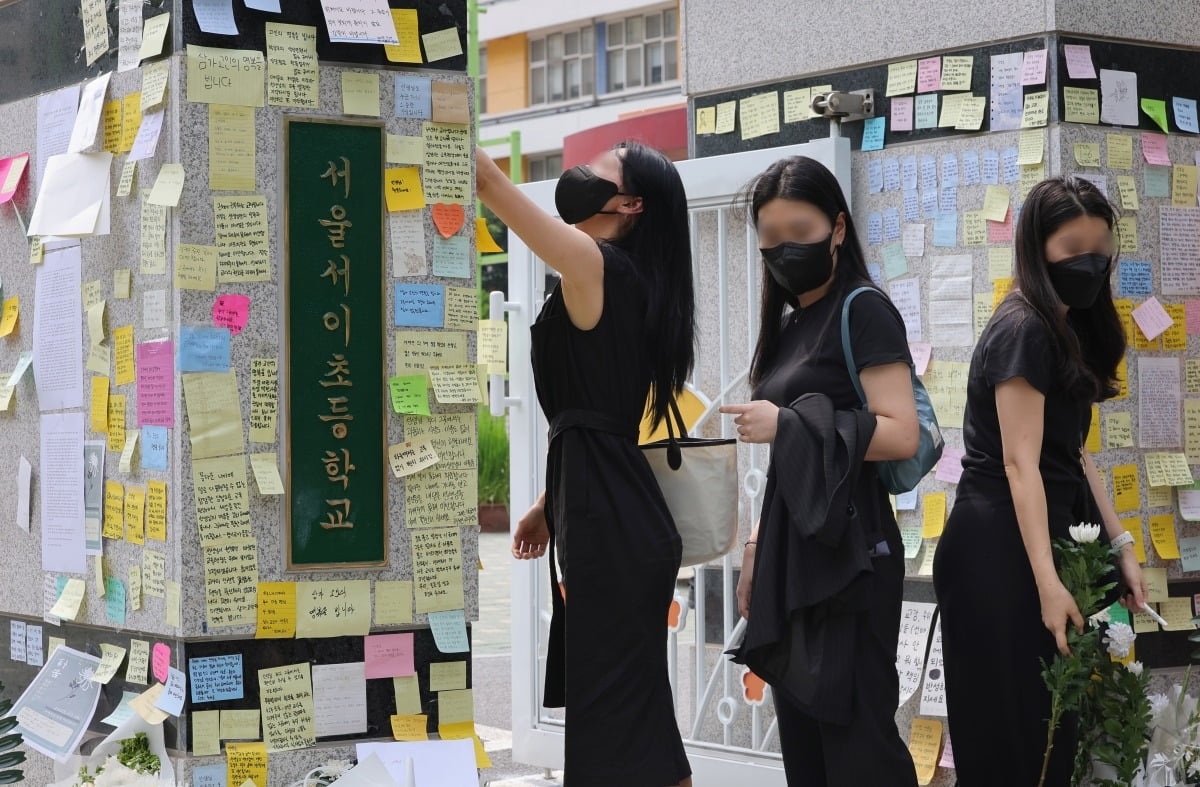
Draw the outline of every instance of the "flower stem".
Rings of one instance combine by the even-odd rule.
[[[1050,761],[1054,745],[1054,735],[1062,714],[1061,699],[1059,692],[1055,691],[1052,697],[1052,706],[1047,735],[1047,743],[1044,755],[1040,777],[1037,787],[1044,787]]]

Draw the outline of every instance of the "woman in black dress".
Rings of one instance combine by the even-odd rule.
[[[1042,767],[1051,703],[1040,672],[1057,650],[1066,652],[1066,626],[1083,626],[1081,612],[1057,575],[1051,547],[1054,538],[1067,538],[1070,525],[1103,522],[1101,540],[1123,545],[1118,562],[1127,607],[1140,608],[1147,592],[1137,560],[1085,446],[1092,404],[1115,395],[1117,370],[1126,342],[1108,284],[1114,264],[1114,210],[1092,183],[1081,179],[1050,179],[1035,186],[1024,203],[1016,231],[1016,288],[998,307],[975,348],[969,372],[963,434],[966,452],[955,503],[934,558],[934,582],[940,607],[950,729],[960,787],[1035,787]],[[1077,732],[1068,719],[1058,730],[1045,785],[1066,785],[1071,778]]]
[[[694,305],[686,198],[679,175],[665,155],[631,142],[563,173],[555,192],[560,221],[541,210],[505,178],[485,153],[478,152],[478,197],[562,277],[532,328],[532,360],[539,401],[551,427],[545,494],[521,519],[514,535],[513,553],[519,560],[541,557],[550,543],[562,567],[562,590],[555,581],[544,705],[567,708],[564,783],[570,787],[662,787],[691,784],[690,769],[677,725],[668,677],[666,623],[681,558],[681,542],[652,471],[637,444],[640,422],[647,411],[659,422],[693,366]],[[551,556],[552,579],[559,573]]]
[[[850,344],[866,397],[871,436],[850,498],[857,515],[843,507],[831,515],[884,539],[856,556],[856,578],[844,588],[828,588],[829,601],[791,614],[844,622],[843,648],[827,644],[822,661],[791,668],[818,673],[816,683],[827,683],[842,666],[849,679],[829,699],[803,705],[777,682],[772,689],[787,780],[790,787],[916,786],[915,766],[894,722],[899,689],[895,664],[904,577],[903,547],[887,494],[872,465],[873,461],[910,458],[918,447],[918,423],[910,372],[911,359],[903,320],[886,295],[874,289],[855,298],[850,307]],[[755,552],[769,543],[820,556],[840,554],[811,539],[791,539],[767,529],[786,525],[786,514],[772,509],[774,488],[796,483],[800,468],[778,466],[781,412],[805,394],[825,394],[836,411],[860,411],[863,407],[848,371],[841,342],[841,310],[847,294],[861,286],[872,287],[847,203],[836,179],[823,165],[804,156],[777,161],[749,185],[748,206],[764,260],[761,329],[750,373],[753,402],[721,408],[734,416],[741,441],[773,444],[767,492],[760,520],[746,546],[737,592],[740,613],[749,619],[743,655],[756,629],[754,598],[762,611],[764,600],[790,584],[820,581],[794,570],[764,576],[765,565],[803,566],[804,557]]]

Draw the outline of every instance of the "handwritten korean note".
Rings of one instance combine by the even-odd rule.
[[[312,26],[265,22],[265,36],[268,66],[266,73],[267,82],[266,99],[272,105],[317,109],[319,105],[319,72],[316,48],[317,30]]]
[[[274,443],[276,431],[277,413],[277,394],[278,360],[274,358],[251,358],[251,384],[250,394],[251,408],[249,422],[249,438],[251,442],[262,443]]]
[[[387,44],[398,45],[397,33],[386,0],[320,0],[330,40],[334,42]]]
[[[254,124],[254,110],[250,107],[211,103],[209,107],[209,188],[213,190],[250,191],[255,189],[256,159]]]
[[[306,662],[258,671],[263,730],[268,751],[279,751],[305,748],[315,743],[313,704],[310,664]]]
[[[457,528],[436,528],[428,530],[415,530],[410,533],[413,556],[413,578],[415,598],[415,610],[420,613],[463,609],[461,541]]]
[[[431,123],[424,123],[423,128],[426,159],[422,172],[426,199],[435,202],[466,204],[472,195],[470,166],[469,130],[465,126]]]
[[[260,582],[258,586],[257,599],[257,617],[256,638],[291,638],[295,636],[296,628],[296,585],[292,582]]]
[[[369,579],[338,581],[308,582],[296,583],[296,614],[297,620],[296,637],[362,636],[369,632],[372,611]]]
[[[215,197],[213,201],[218,253],[218,278],[221,283],[241,282],[270,281],[272,277],[269,244],[266,201],[261,195],[230,197]]]
[[[227,540],[205,545],[203,549],[204,555],[205,590],[207,621],[210,628],[217,628],[256,623],[258,565],[257,544],[253,539]]]
[[[192,102],[225,104],[256,107],[264,107],[265,99],[264,85],[265,63],[262,52],[255,50],[239,50],[187,45],[187,101]]]

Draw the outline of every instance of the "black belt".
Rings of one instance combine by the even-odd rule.
[[[579,409],[567,409],[559,413],[550,421],[549,438],[550,443],[567,430],[576,428],[611,433],[636,443],[639,436],[639,430],[637,426],[630,427],[626,421],[613,415],[593,410]]]

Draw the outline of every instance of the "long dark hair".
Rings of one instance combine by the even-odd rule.
[[[838,251],[833,290],[840,293],[847,292],[851,286],[873,286],[866,267],[865,258],[846,199],[838,181],[828,169],[816,160],[801,155],[778,160],[743,188],[741,200],[748,212],[749,221],[757,228],[759,210],[773,199],[784,199],[812,203],[828,217],[832,228],[840,214],[844,217],[845,237]],[[760,328],[750,371],[750,386],[756,387],[769,371],[777,354],[785,306],[797,307],[796,297],[780,286],[763,265]]]
[[[1117,370],[1126,348],[1126,338],[1112,299],[1111,287],[1107,279],[1091,308],[1071,308],[1064,317],[1061,311],[1062,301],[1050,281],[1045,251],[1046,241],[1066,223],[1083,215],[1102,218],[1111,230],[1116,226],[1115,212],[1108,200],[1090,181],[1072,177],[1046,179],[1035,186],[1025,200],[1015,232],[1015,291],[1000,308],[1011,309],[1026,304],[1050,329],[1058,351],[1059,384],[1070,396],[1091,402],[1102,401],[1116,395]],[[1115,252],[1108,276],[1116,266]]]
[[[691,251],[686,196],[680,177],[672,162],[662,153],[636,142],[626,141],[617,146],[625,193],[642,197],[642,211],[624,235],[611,242],[627,251],[639,264],[639,269],[650,285],[646,323],[650,334],[652,385],[647,409],[655,427],[668,415],[670,403],[682,389],[694,363],[695,316]]]

